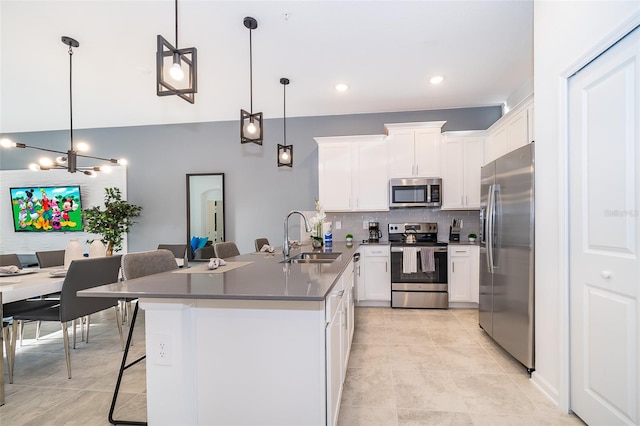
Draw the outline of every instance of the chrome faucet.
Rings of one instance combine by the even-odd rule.
[[[291,210],[287,215],[284,220],[284,237],[283,252],[285,261],[289,259],[290,247],[288,235],[288,221],[290,216],[295,213],[300,215],[304,219],[305,227],[306,232],[311,232],[312,229],[308,219],[301,211],[295,210]]]

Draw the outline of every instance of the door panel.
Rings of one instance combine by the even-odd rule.
[[[569,179],[570,207],[570,265],[571,409],[589,424],[637,424],[640,419],[638,414],[639,330],[638,302],[640,275],[640,262],[637,256],[639,244],[640,157],[638,150],[640,139],[640,30],[636,29],[569,79],[569,158],[571,162]]]

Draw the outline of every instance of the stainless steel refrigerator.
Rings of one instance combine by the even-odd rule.
[[[484,166],[481,175],[481,211],[479,324],[496,342],[532,372],[534,367],[534,142],[513,151]]]

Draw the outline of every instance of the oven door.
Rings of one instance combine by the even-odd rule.
[[[447,247],[436,247],[434,254],[434,271],[430,272],[426,272],[422,271],[421,264],[420,251],[418,251],[417,268],[417,272],[413,273],[403,273],[403,246],[391,246],[391,276],[392,290],[429,291],[447,291],[448,276],[447,275]]]

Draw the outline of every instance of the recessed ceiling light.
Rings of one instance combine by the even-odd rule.
[[[348,85],[343,83],[338,83],[340,84],[336,84],[335,89],[339,92],[344,92],[348,90]]]
[[[430,79],[430,83],[434,85],[437,85],[443,82],[444,78],[443,76],[439,75],[435,76],[434,76]]]

